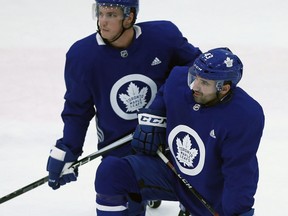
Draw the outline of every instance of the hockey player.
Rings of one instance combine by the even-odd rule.
[[[88,126],[91,120],[95,116],[97,125],[98,143],[98,150],[134,131],[137,124],[137,113],[140,109],[150,105],[160,87],[164,82],[172,68],[177,65],[192,65],[196,57],[200,55],[201,51],[189,43],[174,24],[168,21],[154,21],[136,24],[135,23],[139,9],[139,0],[97,0],[95,10],[97,18],[98,32],[76,42],[68,51],[66,56],[65,75],[66,89],[64,110],[61,115],[64,123],[63,137],[57,141],[51,152],[48,160],[47,169],[49,173],[49,186],[55,189],[69,182],[77,179],[77,170],[65,169],[81,155]],[[108,154],[120,157],[131,154],[131,147],[130,142],[117,149],[109,152],[103,156],[104,160]],[[133,212],[132,206],[138,206],[138,196],[128,195],[136,202],[128,205]],[[144,210],[137,207],[131,215],[137,215]],[[65,173],[61,174],[64,169]]]
[[[138,153],[123,158],[107,157],[98,167],[96,184],[98,211],[98,216],[109,215],[113,209],[113,216],[126,216],[126,193],[139,193],[143,200],[155,199],[166,200],[179,200],[193,216],[210,216],[211,212],[196,197],[156,154],[157,149],[162,149],[176,169],[177,173],[196,189],[220,216],[254,216],[254,196],[256,192],[258,180],[258,166],[256,154],[262,136],[264,125],[264,115],[261,105],[237,85],[242,76],[243,66],[239,58],[227,48],[215,48],[203,54],[196,59],[192,67],[175,67],[170,74],[164,85],[159,91],[154,101],[149,108],[141,110],[138,115],[139,123],[133,136],[132,145]]]

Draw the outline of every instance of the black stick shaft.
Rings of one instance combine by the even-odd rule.
[[[133,134],[130,134],[120,139],[101,149],[91,154],[72,164],[71,167],[76,168],[85,164],[93,160],[109,151],[114,149],[126,143],[131,140],[132,140]],[[1,198],[0,199],[0,204],[5,202],[35,188],[46,183],[48,180],[48,176],[46,176],[34,182],[15,191]]]
[[[211,213],[214,216],[219,216],[219,215],[212,207],[202,196],[189,182],[180,175],[172,164],[164,154],[159,150],[157,152],[158,155],[167,165],[175,174],[181,181],[193,194]]]

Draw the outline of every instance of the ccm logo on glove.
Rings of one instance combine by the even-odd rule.
[[[167,120],[166,117],[163,117],[150,114],[146,113],[139,113],[138,116],[138,121],[140,125],[148,125],[153,126],[162,127],[166,128],[166,124]]]

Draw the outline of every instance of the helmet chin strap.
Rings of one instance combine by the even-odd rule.
[[[122,32],[121,30],[120,34],[116,35],[113,39],[108,41],[107,39],[103,39],[105,40],[106,43],[106,41],[111,44],[112,43],[119,39],[127,29],[123,27],[123,22],[122,24]]]
[[[207,107],[208,107],[221,103],[225,103],[229,101],[230,101],[230,100],[232,96],[232,91],[230,90],[227,94],[222,97],[220,97],[220,91],[217,91],[216,94],[216,98],[214,100],[210,101],[203,105]]]
[[[204,104],[200,103],[199,104],[204,107],[209,107],[215,105],[219,103],[225,103],[229,101],[232,97],[233,90],[229,90],[227,94],[222,97],[220,97],[220,91],[217,90],[216,93],[216,97],[212,100]],[[194,92],[194,91],[191,87],[192,93],[193,96]]]
[[[98,30],[97,31],[105,43],[110,44],[116,41],[123,35],[126,30],[130,29],[133,25],[129,26],[131,27],[125,28],[123,25],[124,19],[122,22],[122,31],[111,40],[108,40],[102,37],[101,32],[99,29],[100,29],[99,26],[99,21],[97,21],[97,26]]]

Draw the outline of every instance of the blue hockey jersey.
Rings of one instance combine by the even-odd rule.
[[[211,204],[221,216],[230,216],[246,212],[253,206],[258,180],[258,165],[256,155],[258,149],[264,126],[264,114],[261,106],[240,87],[236,87],[233,91],[231,99],[210,107],[204,107],[196,103],[193,98],[191,89],[187,86],[187,79],[188,67],[175,67],[172,71],[164,86],[157,94],[155,100],[150,107],[152,109],[165,111],[167,118],[167,141],[171,154],[172,161],[178,172]],[[191,193],[191,198],[185,201],[180,200],[184,205],[189,206],[192,215],[210,216],[211,214]]]
[[[64,109],[62,113],[62,118],[64,122],[64,126],[62,142],[67,146],[76,154],[81,153],[87,130],[91,119],[96,115],[97,130],[98,136],[98,150],[105,146],[127,134],[133,132],[137,123],[137,111],[141,108],[149,106],[154,98],[159,88],[164,82],[170,71],[175,65],[192,65],[195,58],[201,54],[200,50],[189,43],[174,24],[168,21],[154,21],[136,24],[134,27],[134,39],[131,45],[125,49],[118,49],[106,44],[97,32],[73,44],[66,55],[65,76],[66,88]],[[130,145],[115,150],[109,154],[120,156],[126,154],[130,149]]]

